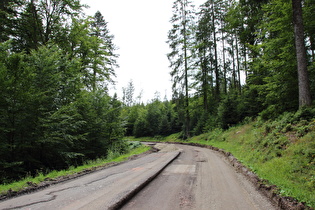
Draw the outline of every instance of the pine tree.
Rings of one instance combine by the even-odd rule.
[[[211,23],[210,18],[209,12],[206,8],[202,8],[199,14],[201,16],[199,19],[196,34],[196,44],[195,48],[196,50],[195,55],[197,58],[197,64],[199,70],[195,76],[195,87],[200,94],[203,98],[203,107],[205,112],[207,112],[209,107],[208,103],[210,94],[212,94],[213,84],[213,76],[212,78],[213,72],[212,63],[214,62],[213,47],[212,36],[211,31],[211,27],[209,24]],[[202,5],[205,7],[207,4]],[[197,86],[201,84],[201,87]]]
[[[173,24],[173,28],[169,31],[167,44],[168,43],[172,51],[167,55],[170,62],[170,66],[172,69],[171,73],[173,84],[173,96],[176,98],[183,98],[184,102],[183,108],[185,113],[184,122],[184,137],[188,137],[190,130],[189,97],[189,72],[191,69],[192,60],[190,50],[191,52],[191,45],[193,37],[194,24],[193,22],[194,16],[193,6],[190,1],[186,0],[176,0],[173,5],[173,16],[171,19],[171,23]]]
[[[113,82],[111,76],[115,76],[114,68],[118,67],[116,60],[118,56],[115,52],[117,49],[113,42],[114,36],[110,34],[108,27],[108,23],[104,19],[103,15],[98,11],[94,15],[91,25],[91,35],[97,38],[100,42],[93,47],[92,49],[94,56],[92,67],[93,73],[93,81],[94,79],[93,89],[95,90],[96,87],[97,75],[98,74],[105,77],[108,82]]]

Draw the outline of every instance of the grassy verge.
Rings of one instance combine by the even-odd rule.
[[[283,196],[289,196],[294,198],[301,202],[305,203],[309,206],[315,208],[315,123],[314,114],[307,114],[306,116],[304,111],[299,113],[287,113],[281,116],[277,120],[265,122],[259,120],[243,125],[233,127],[225,131],[218,129],[203,134],[184,141],[178,139],[179,134],[174,134],[168,137],[158,139],[156,138],[148,138],[142,139],[148,141],[156,141],[197,143],[217,147],[231,153],[241,162],[257,174],[260,178],[265,180],[270,185],[276,185],[279,193]]]
[[[31,185],[35,186],[42,182],[49,180],[53,180],[59,177],[71,175],[85,171],[94,168],[103,166],[110,163],[117,163],[122,162],[126,160],[130,157],[136,155],[141,154],[150,150],[150,147],[142,145],[142,146],[136,148],[129,151],[128,153],[121,155],[115,154],[117,155],[111,155],[111,157],[107,159],[99,159],[91,161],[89,161],[85,164],[81,166],[75,167],[70,167],[69,169],[60,171],[53,171],[47,174],[39,173],[38,176],[34,177],[27,177],[23,180],[5,185],[0,185],[0,194],[5,194],[9,191],[19,191]]]
[[[288,125],[280,126],[280,122],[270,122],[262,123],[256,122],[241,126],[234,127],[226,131],[218,130],[191,138],[189,142],[215,146],[231,153],[241,162],[256,173],[262,179],[268,180],[269,184],[277,186],[281,195],[292,197],[314,208],[315,206],[315,121],[309,122],[300,122],[294,125],[292,123],[289,130],[285,127]],[[300,133],[303,128],[303,134]]]

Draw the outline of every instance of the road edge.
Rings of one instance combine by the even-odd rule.
[[[147,178],[132,189],[131,191],[127,192],[126,193],[123,197],[116,202],[109,206],[108,210],[115,210],[120,208],[128,201],[133,197],[139,192],[152,181],[171,163],[181,154],[181,151],[172,151],[174,152],[174,156],[168,161],[157,171],[153,173]]]
[[[197,143],[172,142],[164,142],[162,143],[177,144],[192,146],[195,146],[209,149],[221,153],[236,170],[247,178],[256,188],[260,192],[272,202],[276,206],[281,209],[286,210],[315,210],[311,207],[302,202],[300,202],[295,199],[291,197],[286,197],[282,196],[277,192],[277,188],[278,189],[276,185],[270,185],[264,184],[268,181],[260,178],[252,171],[244,165],[236,158],[229,152],[227,152],[223,149],[218,148],[210,145],[205,145]]]
[[[76,179],[89,174],[112,167],[114,167],[139,158],[145,155],[146,155],[157,152],[157,150],[153,148],[151,148],[151,149],[143,153],[135,155],[133,155],[129,157],[125,160],[120,162],[110,162],[100,166],[94,167],[89,168],[76,173],[63,176],[57,177],[53,179],[46,180],[37,184],[32,184],[18,191],[14,191],[10,190],[5,193],[1,194],[0,195],[0,202],[22,196],[26,194],[30,194],[38,191],[43,190],[51,186],[59,184]]]

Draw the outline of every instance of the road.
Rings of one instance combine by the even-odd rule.
[[[157,210],[196,209],[201,210],[205,209],[210,210],[256,210],[254,209],[269,210],[276,209],[272,204],[255,189],[249,181],[245,179],[242,175],[236,172],[219,153],[208,149],[190,146],[178,145],[182,152],[180,156],[175,160],[154,180],[125,205],[122,209],[129,210],[137,209],[138,210],[144,209]]]
[[[261,195],[256,190],[242,175],[235,172],[234,168],[231,167],[220,154],[208,149],[196,147],[180,145],[170,145],[166,146],[162,144],[160,152],[151,154],[125,163],[89,174],[73,180],[58,184],[37,192],[21,196],[8,200],[0,202],[0,209],[108,209],[116,209],[127,200],[130,200],[121,209],[147,209],[152,210],[157,209],[161,210],[192,209],[219,209],[217,210],[234,209],[251,210],[258,209],[271,210],[275,209],[269,201]]]
[[[30,210],[43,209],[47,210],[66,209],[116,209],[123,201],[131,196],[149,181],[153,179],[166,165],[179,155],[179,151],[153,153],[140,158],[122,164],[102,170],[65,182],[52,186],[40,191],[0,202],[0,209],[24,209]]]

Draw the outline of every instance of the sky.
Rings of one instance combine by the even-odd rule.
[[[113,41],[118,48],[116,53],[120,55],[117,61],[120,67],[115,70],[116,76],[115,80],[117,85],[110,87],[110,94],[117,93],[118,97],[122,98],[122,88],[127,86],[132,79],[135,89],[134,98],[138,97],[142,91],[141,101],[145,103],[150,101],[155,97],[155,93],[159,91],[162,100],[166,96],[171,100],[172,90],[172,86],[170,74],[169,62],[166,55],[170,52],[167,42],[167,35],[172,26],[170,22],[172,15],[172,10],[173,0],[89,0],[81,0],[81,3],[89,6],[90,8],[84,10],[85,14],[93,16],[99,9],[108,25],[108,29],[115,37]],[[195,0],[194,3],[198,7],[204,0]]]

